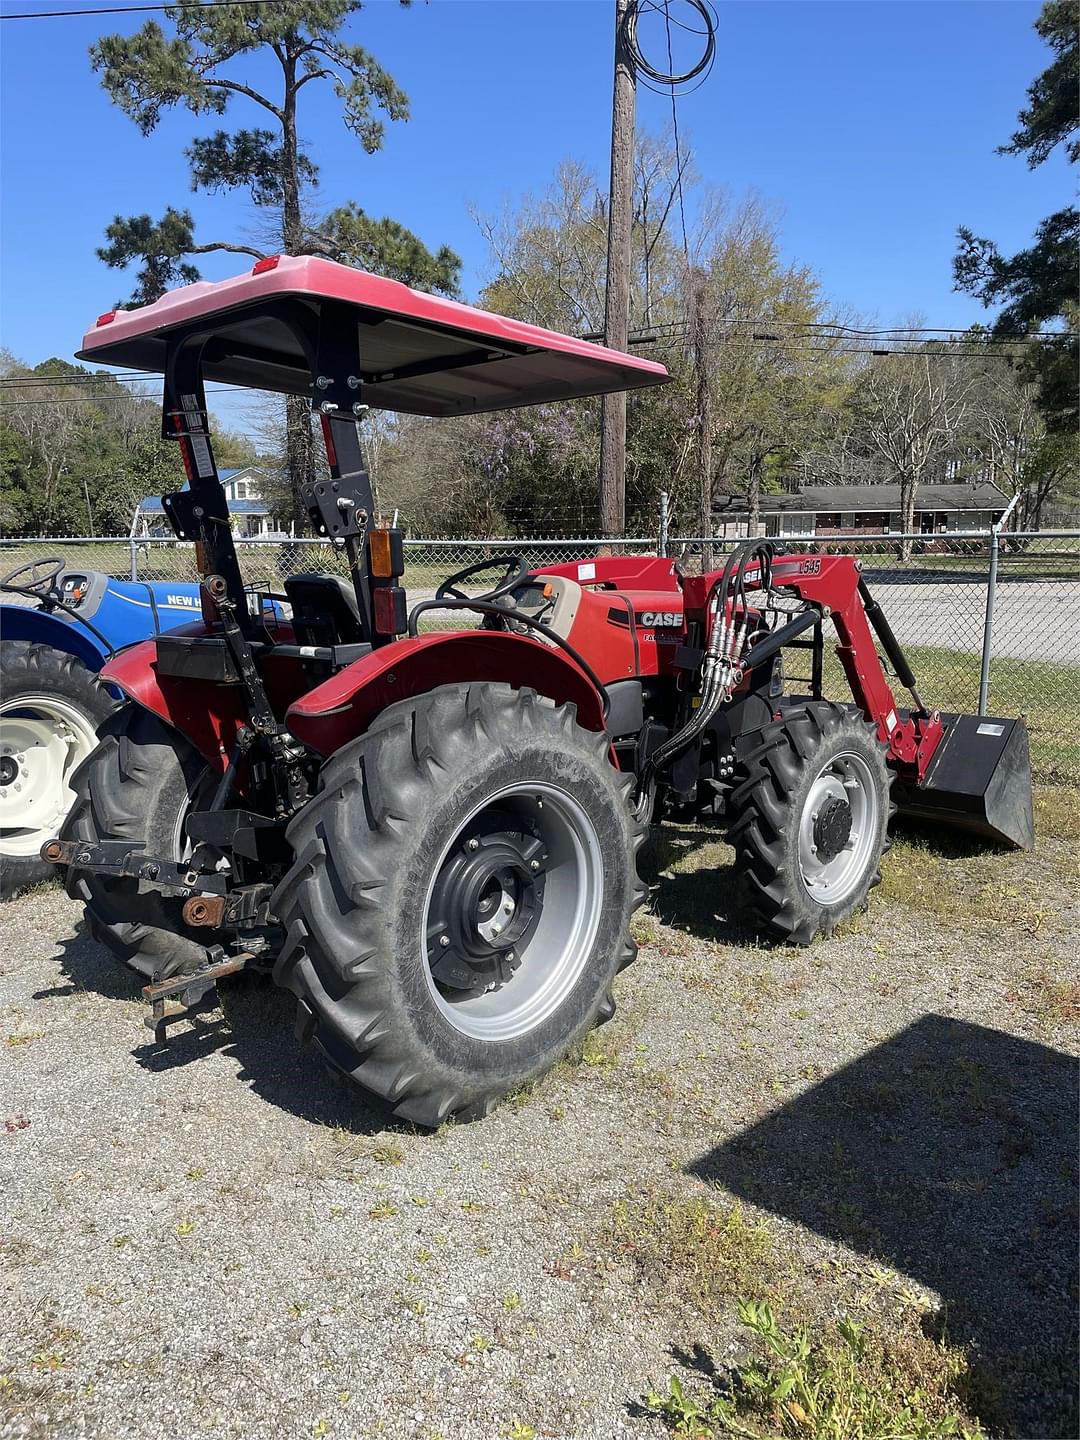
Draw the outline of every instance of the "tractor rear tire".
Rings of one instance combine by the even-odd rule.
[[[62,832],[62,838],[95,843],[113,838],[142,841],[146,853],[179,861],[183,855],[183,821],[210,779],[205,759],[180,734],[141,706],[123,705],[101,728],[99,746],[72,778],[77,798]],[[68,869],[66,879],[67,894],[83,903],[92,934],[121,960],[151,981],[188,973],[205,961],[205,931],[193,930],[182,922],[182,899],[151,890],[140,893],[139,881]]]
[[[598,1021],[613,1014],[612,982],[637,953],[629,934],[630,915],[646,896],[635,869],[643,832],[630,812],[630,781],[611,766],[606,737],[578,726],[574,707],[500,684],[451,685],[388,708],[363,736],[343,747],[323,768],[319,792],[291,823],[288,834],[297,858],[271,902],[288,934],[274,971],[276,981],[299,997],[299,1032],[312,1035],[331,1066],[388,1104],[396,1116],[431,1128],[448,1119],[486,1116],[505,1093],[543,1074]]]
[[[888,846],[892,774],[885,762],[886,746],[878,739],[876,727],[855,709],[819,700],[787,708],[780,719],[766,726],[741,765],[742,777],[731,798],[733,821],[729,836],[756,915],[773,933],[796,945],[807,945],[820,933],[831,934],[835,926],[865,905],[870,890],[880,882],[880,861]]]
[[[74,772],[96,745],[98,728],[117,705],[96,674],[71,655],[47,645],[5,640],[0,643],[0,899],[7,900],[30,886],[56,878],[56,868],[40,858],[40,846],[57,834],[74,799],[71,785]]]

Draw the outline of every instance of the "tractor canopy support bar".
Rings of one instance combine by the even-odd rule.
[[[178,539],[196,542],[200,578],[218,574],[225,582],[226,594],[247,634],[253,629],[232,534],[226,494],[220,481],[209,432],[202,367],[206,337],[197,334],[178,339],[169,345],[163,386],[162,435],[179,442],[189,488],[161,497],[163,508]]]
[[[345,546],[365,641],[376,645],[391,637],[378,635],[373,624],[371,587],[365,542],[374,519],[373,493],[357,423],[367,407],[361,403],[360,332],[353,307],[327,302],[316,311],[291,297],[270,300],[264,311],[280,331],[286,332],[309,370],[312,409],[320,415],[331,479],[304,486],[303,497],[314,530]],[[200,578],[221,577],[225,584],[224,597],[246,639],[256,637],[261,622],[250,614],[231,529],[226,494],[219,477],[210,437],[204,385],[204,366],[236,351],[250,352],[250,344],[238,345],[205,321],[195,327],[173,331],[167,338],[162,414],[162,435],[180,442],[189,487],[161,499],[177,538],[197,542]]]

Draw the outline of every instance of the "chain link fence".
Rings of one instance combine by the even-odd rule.
[[[413,538],[405,542],[406,573],[403,582],[416,600],[428,598],[447,575],[485,558],[518,555],[531,570],[595,557],[600,553],[656,553],[656,537],[610,540],[586,537],[466,540]],[[164,538],[90,537],[38,537],[0,540],[0,574],[19,564],[49,556],[63,556],[67,566],[94,569],[131,580],[195,582],[198,578],[194,544]],[[328,540],[307,537],[295,540],[235,540],[243,576],[249,584],[280,589],[288,577],[310,570],[348,576],[347,561],[343,547]],[[482,579],[473,589],[490,588]]]
[[[1031,733],[1033,769],[1040,782],[1080,785],[1080,530],[1031,533],[970,532],[924,536],[782,536],[775,541],[781,548],[857,554],[868,581],[909,656],[926,700],[943,710],[976,712],[984,689],[986,713],[1026,716]],[[612,541],[593,536],[549,539],[413,539],[405,542],[406,583],[412,601],[431,598],[440,580],[479,559],[518,555],[533,569],[615,553],[656,553],[655,536]],[[141,581],[196,581],[194,546],[172,540],[74,537],[0,540],[0,573],[29,560],[60,554],[69,567],[93,569]],[[237,541],[242,571],[249,582],[279,591],[288,577],[308,569],[348,574],[342,549],[325,540]],[[672,536],[666,550],[688,572],[719,564],[738,540]],[[825,671],[829,693],[844,699],[847,683],[832,657]],[[789,667],[797,681],[798,660]],[[991,585],[994,547],[998,555]]]

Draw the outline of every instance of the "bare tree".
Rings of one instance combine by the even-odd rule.
[[[1003,363],[988,363],[974,388],[972,400],[973,439],[978,444],[986,474],[1007,496],[1024,495],[1014,514],[1013,529],[1027,529],[1030,498],[1027,494],[1032,462],[1046,435],[1046,428],[1037,403],[1037,387],[1023,379],[1011,366]]]
[[[902,534],[911,535],[920,485],[956,450],[969,414],[975,373],[950,355],[948,346],[934,345],[892,354],[865,370],[858,402],[868,441],[890,468],[900,487]],[[911,539],[901,541],[901,559],[911,555]]]
[[[713,204],[701,267],[706,279],[691,313],[705,316],[711,373],[710,412],[715,418],[712,488],[718,493],[746,493],[749,534],[761,534],[761,499],[766,486],[801,449],[832,430],[836,414],[849,389],[850,358],[835,326],[830,327],[815,277],[806,267],[782,262],[775,222],[753,199],[729,213]]]

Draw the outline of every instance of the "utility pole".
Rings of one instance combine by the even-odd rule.
[[[695,458],[696,485],[699,502],[699,533],[702,539],[702,573],[711,569],[712,546],[709,542],[713,525],[712,380],[708,349],[708,337],[705,313],[706,286],[704,274],[697,267],[688,267],[687,279],[690,310],[691,351],[695,390],[695,406],[698,430]]]
[[[627,349],[629,322],[631,243],[633,212],[633,163],[635,116],[635,70],[627,43],[626,20],[635,0],[615,0],[615,51],[605,307],[605,345],[618,350]],[[626,394],[619,392],[602,397],[600,464],[600,516],[602,535],[615,537],[625,532]]]

